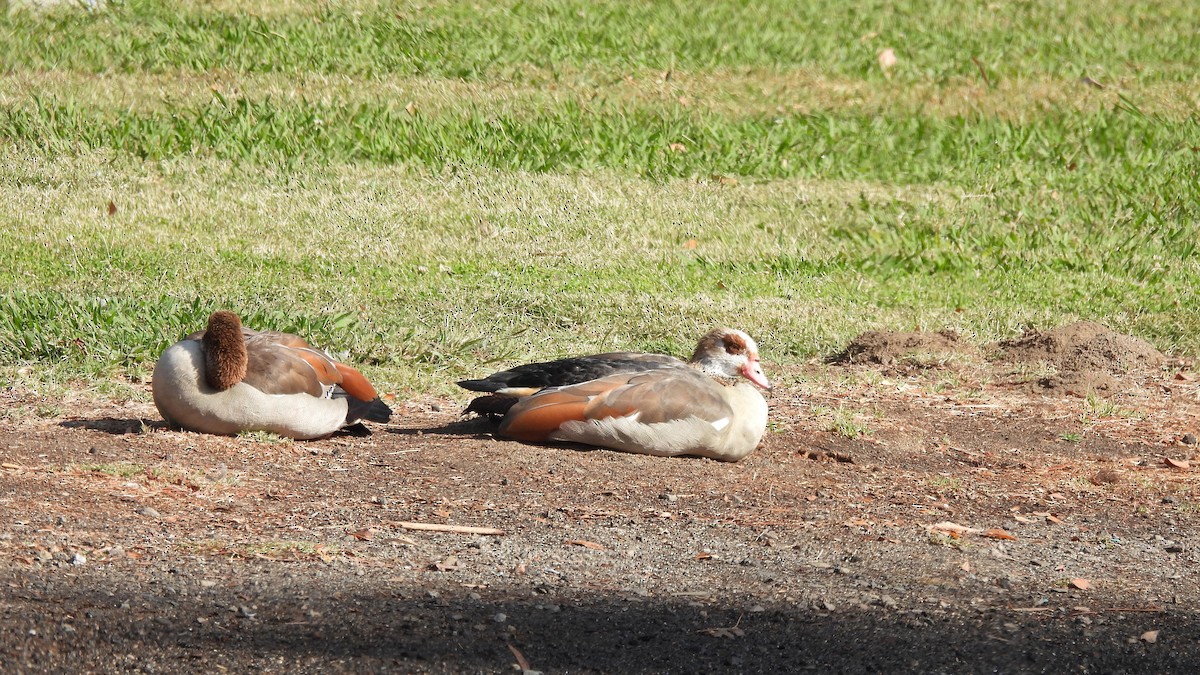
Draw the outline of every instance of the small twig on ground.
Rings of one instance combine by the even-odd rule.
[[[992,84],[981,61],[976,57],[972,56],[971,60],[977,67],[985,84],[988,88],[992,88]]]
[[[517,664],[523,672],[531,670],[531,666],[526,658],[523,654],[517,647],[508,642],[507,646],[514,656],[516,658]]]
[[[415,523],[415,522],[400,521],[392,523],[396,526],[404,529],[411,530],[445,532],[464,534],[495,535],[505,535],[504,530],[494,528],[443,524]]]

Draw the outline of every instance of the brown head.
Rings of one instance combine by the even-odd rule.
[[[204,354],[205,368],[205,376],[209,386],[219,391],[223,391],[235,385],[245,377],[248,363],[248,355],[241,322],[237,315],[228,311],[217,311],[210,316],[208,326],[201,340]]]
[[[720,377],[744,377],[759,387],[769,390],[771,386],[761,368],[757,344],[749,335],[742,331],[730,328],[719,328],[711,331],[701,338],[689,362],[708,374]]]

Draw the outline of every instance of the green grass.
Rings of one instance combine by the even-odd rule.
[[[952,328],[979,342],[1085,317],[1147,338],[1169,353],[1200,354],[1200,251],[1199,8],[1183,0],[1144,4],[1060,2],[971,5],[931,0],[904,12],[882,3],[707,3],[699,10],[672,2],[304,3],[274,0],[239,6],[138,1],[95,12],[7,13],[0,22],[0,317],[0,381],[33,362],[42,378],[92,380],[118,373],[143,380],[158,353],[219,308],[235,309],[252,325],[297,332],[364,367],[387,387],[448,393],[451,381],[502,362],[618,347],[688,352],[696,334],[713,324],[736,324],[760,337],[767,360],[784,363],[835,352],[862,329]],[[885,74],[874,59],[882,47],[896,48],[901,62]]]
[[[1167,0],[1133,8],[1116,1],[1017,2],[963,5],[945,0],[928,0],[899,7],[884,2],[856,3],[828,0],[799,4],[785,1],[687,3],[680,0],[632,3],[577,0],[505,1],[491,3],[411,2],[291,4],[261,1],[259,12],[236,5],[213,9],[211,3],[171,3],[137,0],[97,13],[57,13],[46,19],[20,12],[0,24],[0,61],[9,68],[48,69],[70,66],[88,72],[212,71],[345,73],[359,78],[394,73],[473,79],[508,77],[531,70],[585,69],[599,74],[626,73],[631,69],[652,68],[688,71],[738,67],[808,68],[857,77],[878,77],[873,58],[883,44],[897,49],[903,61],[899,71],[915,79],[941,79],[977,73],[970,56],[984,64],[994,79],[1042,74],[1065,78],[1093,77],[1191,81],[1200,59],[1200,40],[1193,29],[1200,21],[1200,10],[1191,3]]]

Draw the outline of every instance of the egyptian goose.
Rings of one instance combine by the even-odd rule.
[[[267,431],[300,440],[326,436],[343,427],[364,420],[387,423],[392,412],[366,378],[358,370],[335,361],[297,336],[273,331],[258,331],[243,327],[237,314],[223,310],[211,314],[206,330],[193,333],[165,350],[154,369],[152,384],[154,403],[168,424],[197,432],[230,435],[246,431]]]
[[[527,442],[566,441],[655,456],[696,455],[726,461],[738,461],[756,449],[765,431],[768,404],[754,386],[770,390],[770,385],[761,368],[756,341],[740,330],[721,328],[704,335],[688,362],[667,356],[630,353],[605,354],[524,365],[477,380],[466,380],[458,383],[469,390],[491,392],[490,396],[476,398],[467,409],[499,419],[500,436]]]

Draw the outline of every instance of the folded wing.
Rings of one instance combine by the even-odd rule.
[[[627,424],[653,431],[651,426],[697,420],[717,427],[728,423],[732,410],[722,394],[722,386],[690,368],[664,368],[637,373],[622,373],[575,385],[549,389],[520,401],[510,408],[499,429],[501,435],[529,442],[542,442],[549,440],[576,440],[562,437],[569,422],[590,422],[622,417]],[[664,434],[670,429],[662,428]]]

